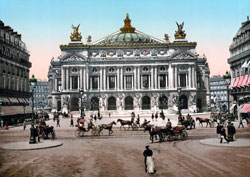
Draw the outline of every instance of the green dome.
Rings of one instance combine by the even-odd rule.
[[[99,43],[102,44],[118,44],[135,43],[151,43],[155,42],[147,35],[143,34],[140,34],[135,32],[133,33],[119,33],[114,35],[108,36]]]

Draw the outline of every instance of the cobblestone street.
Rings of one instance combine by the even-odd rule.
[[[92,176],[109,177],[127,176],[131,177],[148,176],[144,171],[143,152],[145,145],[149,145],[154,154],[155,166],[156,173],[151,176],[248,176],[250,172],[250,148],[230,147],[215,147],[201,144],[200,140],[206,138],[216,138],[216,128],[202,128],[198,126],[195,130],[188,130],[189,138],[185,141],[178,141],[157,143],[158,141],[152,144],[150,141],[148,132],[125,130],[115,127],[113,135],[109,136],[106,129],[101,137],[94,137],[89,134],[85,137],[80,138],[76,138],[74,134],[75,127],[69,127],[69,119],[61,119],[61,127],[55,127],[56,131],[57,141],[63,142],[63,146],[47,149],[23,151],[13,151],[0,149],[0,177],[17,176],[35,176],[39,177],[56,176],[60,177],[63,176],[67,177],[74,176],[84,176],[88,177]],[[21,127],[12,128],[7,131],[0,130],[0,145],[13,142],[29,140],[29,126],[24,132]],[[250,132],[248,128],[237,129],[237,138],[250,138]],[[50,125],[56,124],[51,120],[46,123]]]

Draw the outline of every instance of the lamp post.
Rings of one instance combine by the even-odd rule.
[[[34,76],[33,74],[32,77],[29,81],[32,87],[32,117],[31,122],[30,135],[30,139],[29,144],[35,144],[36,142],[35,130],[36,131],[34,127],[34,90],[36,86],[37,80]]]
[[[0,127],[3,128],[1,116],[2,113],[1,112],[2,100],[0,98]]]
[[[177,88],[178,94],[178,125],[181,125],[182,123],[182,118],[181,109],[181,105],[180,96],[182,88],[180,87]]]
[[[80,89],[79,92],[81,96],[81,102],[80,113],[81,119],[84,115],[85,116],[83,103],[82,99],[84,92],[84,90],[82,89]]]
[[[228,72],[227,70],[226,73],[223,77],[226,85],[227,87],[227,96],[228,110],[228,119],[230,119],[230,107],[229,92],[229,88],[231,77],[229,73]]]
[[[23,103],[24,113],[24,121],[26,119],[25,114],[25,105],[26,107],[25,103]]]

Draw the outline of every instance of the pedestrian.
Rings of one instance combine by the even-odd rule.
[[[57,121],[57,128],[59,126],[60,128],[60,120],[58,116]]]
[[[4,129],[7,130],[8,130],[8,126],[9,125],[5,124]]]
[[[219,140],[221,137],[221,130],[223,126],[221,126],[223,125],[219,123],[217,126],[216,132],[218,135]]]
[[[152,156],[153,155],[153,151],[150,149],[149,148],[148,144],[145,148],[146,148],[146,151],[145,149],[143,153],[144,157],[145,171],[147,173],[152,173],[150,174],[154,173],[154,162]]]
[[[156,122],[158,118],[158,112],[156,112],[155,117]]]
[[[228,140],[230,141],[234,141],[235,139],[236,130],[233,124],[234,123],[229,123],[228,127],[227,125],[228,133]]]
[[[40,135],[39,130],[39,126],[36,126],[35,131],[35,140],[37,136],[38,140],[39,143],[40,141],[40,137],[39,133]]]
[[[244,127],[242,120],[242,117],[240,117],[240,120],[238,128],[240,128],[241,125],[243,129]]]
[[[153,112],[151,117],[153,122],[154,120],[154,113]]]
[[[74,127],[73,118],[71,116],[70,127]]]
[[[136,123],[139,127],[140,125],[140,118],[139,113],[136,121]]]
[[[27,129],[26,128],[26,120],[24,120],[23,125],[23,130]]]
[[[221,138],[220,143],[224,142],[223,141],[223,137],[227,142],[228,144],[229,142],[229,141],[226,136],[226,131],[224,127],[222,125],[221,132]]]
[[[111,117],[111,113],[109,111],[109,119]]]
[[[95,114],[94,117],[95,123],[97,119],[97,116]]]

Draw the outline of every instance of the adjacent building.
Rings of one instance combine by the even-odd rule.
[[[120,30],[92,43],[90,35],[86,44],[81,41],[82,36],[79,31],[79,24],[76,28],[72,25],[74,31],[71,35],[71,40],[68,45],[60,45],[61,55],[57,58],[52,58],[48,74],[49,84],[49,104],[53,110],[66,112],[71,111],[78,111],[81,106],[81,101],[85,110],[116,111],[122,112],[128,110],[133,110],[137,111],[146,110],[154,111],[163,110],[167,112],[176,112],[179,98],[182,110],[189,112],[198,112],[207,111],[210,104],[209,77],[210,73],[206,57],[198,55],[195,50],[197,42],[189,42],[186,38],[186,34],[183,29],[184,23],[178,24],[178,28],[175,34],[175,40],[171,43],[167,34],[164,41],[139,31],[132,27],[128,13],[124,21],[124,25]]]
[[[29,106],[29,98],[31,95],[29,91],[29,71],[31,64],[29,61],[29,54],[24,43],[21,38],[21,34],[19,34],[13,30],[10,26],[6,26],[1,20],[0,22],[0,84],[0,109],[1,115],[0,119],[4,121],[4,123],[12,124],[21,121],[26,117],[30,116],[31,110]]]
[[[34,101],[34,109],[37,110],[43,110],[48,108],[48,92],[49,88],[48,83],[47,81],[37,81],[36,85],[33,91]],[[32,105],[31,97],[30,99],[30,106],[32,106],[31,103]],[[30,86],[30,92],[32,92],[32,86]]]
[[[224,78],[222,77],[224,76],[213,76],[209,81],[210,88],[211,100],[211,110],[214,111],[227,113],[228,109],[228,95],[227,84],[229,83],[226,83]],[[229,99],[230,104],[231,106],[231,99]]]
[[[242,22],[241,26],[236,34],[233,38],[233,41],[229,49],[231,55],[227,62],[231,65],[230,66],[232,75],[231,85],[230,86],[231,90],[231,94],[237,107],[238,117],[242,112],[244,117],[249,111],[250,113],[250,57],[250,24],[249,17],[247,17],[247,21],[243,22]]]

